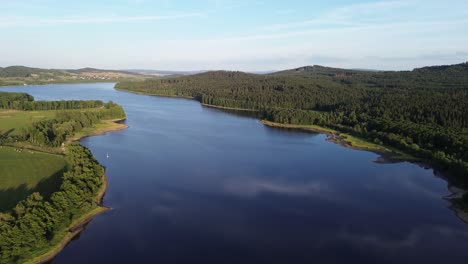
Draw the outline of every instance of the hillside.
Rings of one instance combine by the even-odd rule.
[[[195,75],[137,82],[119,82],[115,88],[154,95],[188,97],[194,98],[204,104],[227,108],[258,110],[263,119],[280,124],[315,125],[354,135],[374,143],[390,146],[433,163],[443,170],[450,170],[459,183],[468,184],[468,63],[454,65],[427,67],[411,71],[391,72],[381,72],[340,69],[317,66],[309,66],[263,75],[224,71],[208,72]]]
[[[110,82],[126,80],[142,80],[151,77],[144,75],[125,71],[107,70],[88,68],[73,70],[41,69],[21,66],[11,66],[4,68],[0,68],[0,86],[21,85],[46,84],[51,83],[63,83],[86,82],[97,82],[110,81]]]

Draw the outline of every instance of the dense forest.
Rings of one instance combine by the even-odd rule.
[[[98,206],[97,196],[103,185],[103,178],[104,170],[95,159],[89,150],[75,142],[67,145],[66,154],[68,165],[67,171],[63,174],[63,182],[59,191],[52,194],[51,198],[46,200],[38,193],[34,193],[25,200],[17,204],[11,212],[0,213],[0,263],[23,263],[61,241],[68,232],[68,228],[74,220]]]
[[[119,82],[115,88],[148,94],[166,96],[191,97],[205,104],[224,107],[257,110],[264,119],[278,123],[308,125],[313,124],[331,128],[363,138],[376,143],[392,146],[418,157],[431,161],[442,170],[450,170],[455,183],[468,187],[468,62],[459,65],[427,67],[411,71],[389,72],[378,72],[340,69],[317,66],[309,66],[296,69],[263,75],[224,71],[210,72],[189,76],[137,82]]]

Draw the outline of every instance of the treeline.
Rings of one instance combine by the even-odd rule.
[[[59,243],[68,232],[68,228],[74,220],[98,206],[97,196],[103,184],[103,178],[104,170],[95,159],[89,150],[78,143],[71,143],[67,145],[66,154],[68,165],[67,170],[64,174],[60,190],[52,194],[50,199],[45,199],[38,193],[34,193],[25,200],[17,204],[11,212],[0,213],[0,263],[23,263],[47,249]]]
[[[468,186],[468,63],[458,65],[430,67],[400,72],[377,72],[339,69],[316,66],[311,66],[265,75],[258,75],[239,72],[209,72],[195,75],[138,82],[120,82],[115,88],[155,95],[192,97],[203,103],[217,106],[258,110],[268,120],[281,123],[294,124],[315,124],[354,134],[378,143],[392,146],[433,161],[442,168],[450,170]]]
[[[97,100],[72,100],[50,101],[34,101],[34,99],[31,95],[24,93],[18,93],[0,92],[0,109],[8,109],[29,111],[50,110],[82,109],[104,107],[104,102]]]
[[[34,101],[34,99],[31,95],[24,93],[16,93],[4,92],[0,92],[0,109],[17,109],[21,108],[21,106],[33,101]]]
[[[111,102],[104,104],[104,108],[95,110],[95,109],[84,111],[58,111],[54,119],[48,119],[36,122],[30,126],[22,130],[19,136],[11,138],[10,140],[27,141],[35,145],[57,147],[64,143],[67,137],[71,136],[85,128],[91,127],[103,120],[116,119],[125,118],[125,113],[122,107],[116,104],[111,101]]]

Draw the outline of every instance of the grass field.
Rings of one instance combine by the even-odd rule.
[[[26,111],[4,110],[0,110],[0,131],[5,131],[11,129],[15,129],[12,133],[12,135],[19,133],[20,129],[25,127],[37,121],[44,119],[54,118],[56,114],[56,111]]]
[[[0,212],[12,208],[18,202],[26,197],[31,193],[37,191],[46,196],[52,192],[57,190],[61,183],[61,177],[62,171],[66,165],[65,160],[63,156],[25,150],[18,151],[16,148],[0,146]]]

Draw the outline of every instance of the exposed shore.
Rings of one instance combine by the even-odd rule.
[[[77,133],[73,136],[67,139],[67,142],[77,141],[79,140],[87,137],[103,135],[109,132],[118,131],[123,130],[128,128],[128,126],[119,122],[125,121],[126,117],[124,118],[108,120],[104,120],[100,123],[96,125],[92,128],[86,128],[81,131]]]
[[[382,162],[407,160],[412,162],[419,161],[419,159],[395,149],[390,147],[384,146],[370,142],[364,139],[360,138],[344,133],[338,131],[333,129],[322,127],[315,125],[293,125],[289,124],[277,123],[265,120],[261,120],[261,123],[269,127],[281,128],[299,130],[310,132],[319,133],[323,133],[327,135],[327,141],[335,143],[343,146],[349,148],[357,150],[363,150],[373,152],[382,156],[378,161]]]

